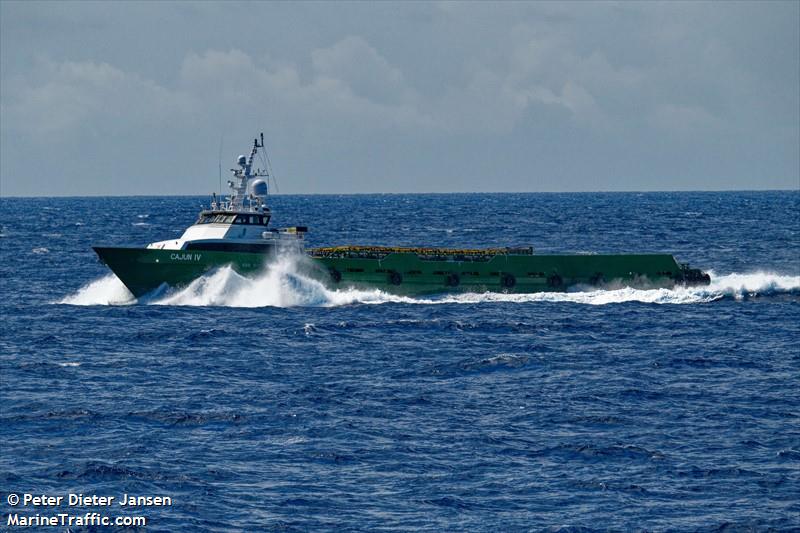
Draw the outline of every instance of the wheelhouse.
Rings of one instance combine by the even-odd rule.
[[[265,213],[237,213],[221,211],[205,211],[200,214],[196,224],[230,224],[249,225],[268,226],[271,216]]]

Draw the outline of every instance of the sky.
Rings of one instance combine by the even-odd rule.
[[[122,195],[198,195],[217,190],[220,159],[225,173],[263,130],[280,193],[486,192],[800,189],[800,2],[566,2],[560,3],[342,2],[23,2],[0,0],[0,196]]]

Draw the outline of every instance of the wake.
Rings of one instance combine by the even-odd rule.
[[[449,294],[421,297],[396,296],[379,290],[342,289],[330,290],[318,281],[301,275],[294,258],[287,257],[275,261],[265,272],[254,278],[244,277],[227,266],[200,277],[185,288],[174,290],[158,290],[137,300],[124,286],[115,275],[111,274],[87,284],[76,292],[55,303],[83,306],[92,305],[129,305],[133,304],[187,306],[260,307],[332,307],[356,304],[400,303],[413,305],[470,304],[502,302],[518,303],[539,302],[566,302],[588,305],[604,305],[631,302],[658,304],[701,304],[723,299],[743,300],[748,298],[787,295],[800,295],[800,276],[790,276],[764,272],[718,275],[710,271],[712,282],[707,286],[667,289],[638,289],[629,287],[584,291],[535,293],[531,294],[477,293]]]

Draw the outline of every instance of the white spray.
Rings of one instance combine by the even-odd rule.
[[[567,302],[590,305],[601,305],[629,302],[638,302],[658,304],[690,304],[705,303],[724,298],[743,299],[754,295],[765,296],[781,294],[800,293],[800,276],[789,276],[765,272],[719,275],[711,272],[712,282],[709,286],[681,287],[670,289],[637,289],[628,287],[580,292],[549,292],[525,294],[507,294],[494,292],[449,294],[426,297],[406,297],[393,295],[379,290],[362,290],[350,288],[331,290],[318,281],[302,274],[298,262],[305,259],[290,256],[280,258],[268,265],[264,271],[255,277],[242,276],[229,267],[223,267],[200,277],[185,288],[148,295],[140,299],[139,303],[157,305],[252,307],[288,307],[303,306],[328,307],[355,304],[405,303],[414,305],[449,304],[468,304],[502,302]],[[75,305],[121,305],[137,302],[115,275],[111,274],[90,283],[57,303]]]

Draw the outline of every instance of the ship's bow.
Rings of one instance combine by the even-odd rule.
[[[166,281],[161,274],[152,268],[148,267],[148,263],[154,262],[146,259],[152,252],[145,248],[99,247],[99,246],[92,247],[99,258],[122,282],[134,296],[139,297],[157,288]]]

